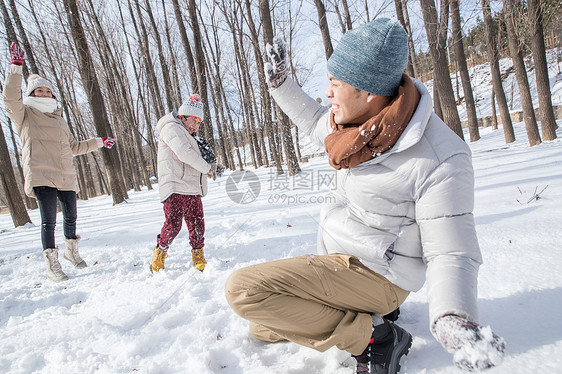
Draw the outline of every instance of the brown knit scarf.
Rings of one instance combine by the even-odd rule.
[[[419,103],[420,95],[411,79],[404,74],[397,94],[387,106],[376,115],[361,125],[348,124],[340,125],[335,123],[333,112],[331,116],[331,125],[334,131],[325,138],[325,147],[329,157],[329,164],[337,170],[344,168],[351,168],[371,159],[392,148],[406,127]]]

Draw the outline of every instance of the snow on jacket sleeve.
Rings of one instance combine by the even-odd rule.
[[[6,76],[3,90],[3,94],[7,115],[11,119],[15,126],[18,133],[20,133],[25,113],[24,105],[22,99],[22,66],[12,64],[8,73]]]
[[[181,125],[171,122],[164,125],[160,132],[160,139],[165,142],[182,162],[189,165],[200,172],[204,174],[208,173],[212,166],[206,162],[202,157],[198,149],[194,149],[191,144],[191,143],[187,137],[191,136],[186,129],[182,128]]]
[[[419,225],[424,259],[427,263],[426,277],[429,306],[430,327],[440,317],[446,314],[456,314],[473,321],[478,321],[477,294],[477,280],[478,268],[482,261],[476,234],[474,220],[472,212],[474,204],[474,176],[469,153],[457,153],[441,163],[423,182],[418,189],[418,197],[416,203],[416,219]]]
[[[315,100],[306,94],[298,84],[288,76],[284,83],[279,87],[270,91],[276,102],[289,118],[295,123],[299,130],[311,138],[318,146],[323,146],[325,137],[331,132],[330,121],[330,113],[329,109],[321,105]]]

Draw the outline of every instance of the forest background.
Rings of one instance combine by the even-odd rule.
[[[214,147],[220,164],[229,170],[270,167],[278,174],[296,175],[311,154],[302,154],[297,131],[269,96],[263,68],[265,46],[278,34],[288,43],[291,76],[313,97],[326,104],[323,94],[326,84],[326,61],[345,32],[378,17],[399,19],[409,33],[410,57],[407,73],[423,82],[432,80],[434,109],[457,134],[464,139],[462,127],[468,127],[469,142],[478,141],[480,126],[502,127],[506,143],[515,141],[510,104],[516,89],[521,101],[521,113],[530,147],[556,138],[558,108],[552,106],[545,50],[554,50],[559,62],[562,56],[560,19],[562,15],[562,4],[555,0],[506,1],[410,0],[378,1],[356,0],[255,1],[245,0],[118,0],[98,1],[50,0],[0,0],[3,26],[0,36],[0,71],[9,69],[9,45],[15,41],[26,50],[25,76],[35,72],[55,83],[65,118],[76,137],[111,136],[118,140],[115,148],[75,157],[82,201],[101,194],[111,194],[114,205],[126,201],[129,190],[140,191],[144,185],[150,190],[157,174],[155,124],[160,117],[176,108],[192,93],[200,93],[205,104],[205,121],[200,132]],[[0,109],[0,205],[7,206],[16,227],[31,221],[26,209],[36,209],[36,202],[23,194],[23,175],[20,157],[21,145],[5,112]],[[478,118],[468,68],[488,61],[493,81],[492,118]],[[506,90],[502,81],[511,71],[501,71],[498,61],[507,55],[513,60],[517,87]],[[527,75],[529,64],[536,75],[536,93],[531,93]],[[538,95],[538,108],[531,100]]]

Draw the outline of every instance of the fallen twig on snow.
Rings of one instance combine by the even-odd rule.
[[[545,191],[548,186],[547,184],[541,191],[537,193],[538,187],[537,185],[535,188],[535,190],[533,195],[529,198],[525,204],[528,204],[532,201],[536,201],[542,198],[541,197],[540,195]],[[519,187],[518,188],[518,189],[521,195],[523,195],[523,193]],[[517,200],[518,203],[522,205],[525,203],[520,202],[522,201]]]

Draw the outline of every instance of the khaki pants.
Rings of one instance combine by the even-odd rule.
[[[382,276],[373,272],[360,263],[354,256],[336,254],[327,256],[311,255],[263,263],[238,270],[229,277],[226,283],[226,297],[233,310],[242,317],[250,321],[250,332],[258,339],[270,342],[288,340],[320,351],[324,351],[335,345],[340,349],[355,355],[361,354],[367,346],[372,332],[372,313],[384,315],[394,310],[403,303],[409,293],[391,283]]]

